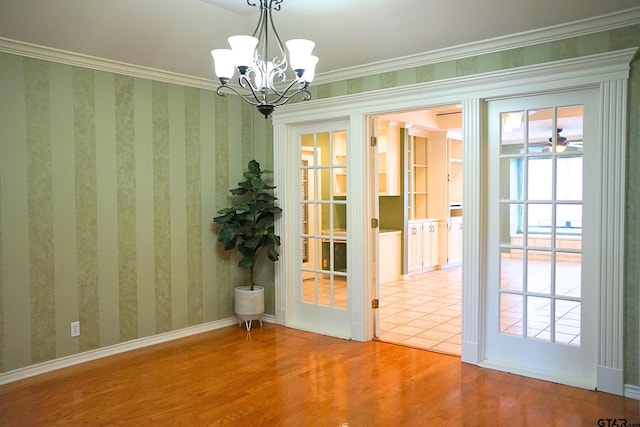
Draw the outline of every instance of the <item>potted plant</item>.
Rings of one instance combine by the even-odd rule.
[[[273,173],[269,170],[262,170],[259,163],[255,160],[251,160],[248,164],[248,169],[243,173],[244,181],[238,183],[239,187],[229,191],[236,198],[237,202],[231,206],[217,211],[219,215],[213,218],[214,222],[221,225],[219,232],[218,241],[224,244],[224,249],[230,251],[236,247],[241,256],[238,266],[249,271],[249,285],[234,288],[235,304],[235,312],[241,322],[245,322],[246,329],[250,331],[252,320],[260,320],[264,312],[264,287],[255,285],[255,269],[259,257],[266,255],[268,259],[275,262],[280,258],[276,248],[280,243],[280,237],[275,234],[274,225],[275,215],[283,211],[275,204],[276,199],[271,192],[275,187],[267,184],[264,180],[264,176]]]

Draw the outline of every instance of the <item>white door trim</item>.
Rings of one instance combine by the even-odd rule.
[[[602,190],[601,258],[598,375],[597,389],[617,394],[623,394],[623,293],[624,209],[627,91],[629,64],[638,48],[632,48],[607,53],[475,75],[311,101],[279,107],[273,118],[275,179],[278,197],[283,198],[293,190],[286,185],[292,181],[286,163],[291,145],[290,130],[292,125],[313,121],[349,117],[353,141],[365,141],[366,115],[371,115],[462,102],[464,151],[463,178],[464,209],[463,252],[463,304],[462,361],[479,365],[483,360],[482,338],[486,259],[483,250],[486,239],[486,218],[487,213],[485,100],[585,87],[599,87],[601,103],[600,124],[603,139],[608,145],[603,150],[603,174],[606,178]],[[349,250],[361,269],[365,265],[368,229],[371,213],[365,208],[372,191],[366,182],[370,161],[365,155],[366,151],[353,152],[359,164],[352,166],[351,184],[357,193],[350,204],[353,213],[364,219],[361,225],[351,224],[352,238]],[[370,305],[372,290],[370,286],[355,287],[349,297],[353,305],[352,339],[369,340],[374,336]],[[276,267],[276,320],[283,324],[286,308],[286,292],[287,260],[284,256]],[[285,246],[287,231],[298,224],[287,224],[286,211],[276,225]],[[366,272],[362,272],[363,283],[370,284]],[[353,150],[361,149],[360,144],[351,144]]]

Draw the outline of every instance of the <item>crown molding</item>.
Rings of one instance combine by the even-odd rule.
[[[403,57],[371,63],[366,65],[345,68],[340,70],[317,74],[314,80],[314,86],[337,81],[411,68],[437,63],[497,52],[509,49],[519,48],[574,37],[640,24],[640,6],[618,12],[573,22],[475,42]]]
[[[140,66],[96,57],[52,48],[0,37],[0,52],[14,54],[73,66],[77,66],[135,77],[209,90],[216,90],[218,85],[216,81]]]
[[[386,113],[426,107],[425,101],[429,98],[432,105],[458,103],[462,97],[467,97],[473,94],[487,98],[510,96],[519,91],[522,85],[536,85],[537,90],[547,91],[571,87],[599,84],[605,77],[612,80],[628,78],[630,63],[640,48],[634,47],[621,50],[508,69],[394,87],[307,101],[284,105],[278,108],[272,119],[274,125],[307,122],[311,116],[316,120],[327,120],[334,117],[343,117],[346,110],[352,113],[364,111],[368,114]]]
[[[327,83],[403,69],[407,69],[431,64],[528,46],[640,24],[640,6],[618,12],[578,21],[485,40],[427,52],[318,74],[314,81],[314,86]],[[216,90],[218,82],[214,80],[175,73],[52,48],[0,37],[0,52],[3,52],[75,66],[79,66],[92,69],[209,90]]]

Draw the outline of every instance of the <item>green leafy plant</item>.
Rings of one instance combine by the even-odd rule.
[[[224,249],[228,251],[237,248],[242,257],[237,266],[249,270],[251,290],[255,289],[254,277],[256,262],[259,255],[264,251],[271,261],[277,261],[279,257],[276,247],[280,245],[280,237],[274,233],[274,227],[275,215],[281,213],[282,209],[275,205],[277,198],[273,196],[272,191],[275,187],[267,184],[264,180],[264,176],[273,173],[269,170],[262,170],[259,163],[252,159],[248,164],[248,169],[243,173],[244,181],[238,183],[239,187],[230,190],[231,195],[237,197],[238,202],[232,206],[217,211],[219,215],[213,218],[214,222],[222,225],[219,231],[218,241],[224,244]]]

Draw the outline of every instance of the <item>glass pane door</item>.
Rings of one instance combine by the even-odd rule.
[[[301,299],[305,303],[347,308],[347,282],[346,235],[347,231],[346,204],[347,161],[346,152],[346,131],[336,131],[301,135],[301,147],[302,161],[300,166],[301,180],[306,184],[302,189],[304,196],[300,200],[303,217],[301,236],[303,247],[313,248],[312,251],[303,251],[303,261],[301,291]],[[305,160],[304,157],[312,157],[311,161]],[[313,252],[313,258],[309,258],[309,252]],[[314,221],[304,221],[305,217]]]
[[[349,176],[347,125],[346,121],[302,126],[295,129],[298,156],[297,173],[299,181],[299,193],[297,213],[299,226],[297,238],[300,243],[300,263],[296,283],[291,284],[293,300],[293,320],[288,326],[335,336],[350,336],[349,283],[347,252],[348,236],[347,211],[347,187]]]
[[[580,346],[582,297],[581,292],[582,217],[583,208],[582,187],[583,163],[583,105],[567,106],[524,110],[500,113],[501,132],[500,147],[500,180],[499,221],[501,225],[500,252],[500,333],[575,346]]]
[[[585,142],[597,144],[597,134],[587,119],[598,111],[592,91],[586,90],[562,94],[538,96],[489,103],[489,211],[485,357],[490,362],[566,383],[589,386],[595,384],[596,300],[594,278],[584,274],[589,269],[582,262],[586,251],[596,251],[595,245],[588,246],[582,243],[590,238],[589,231],[583,227],[583,220],[595,206],[587,206],[583,192],[590,188],[597,189],[597,177],[589,176],[585,168]]]

